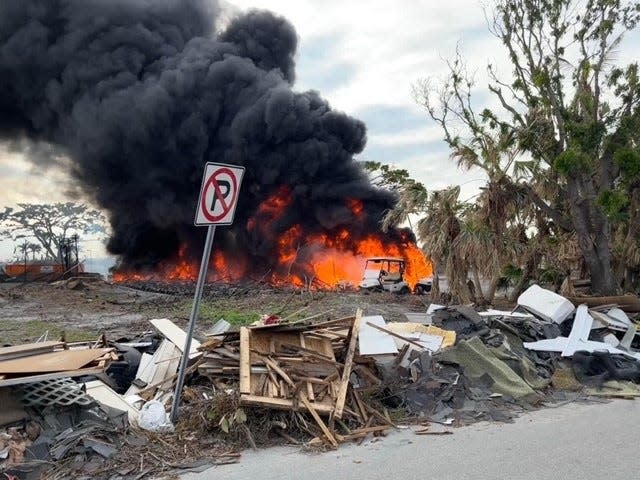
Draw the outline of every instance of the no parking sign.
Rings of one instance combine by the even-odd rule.
[[[195,226],[218,225],[230,225],[233,221],[242,179],[244,172],[244,167],[213,163],[206,163],[196,214]]]
[[[203,289],[206,279],[211,250],[217,225],[231,225],[233,221],[241,183],[244,172],[244,167],[213,163],[206,163],[194,224],[198,226],[208,226],[199,273],[184,346],[182,352],[190,352],[192,339]],[[173,422],[177,420],[186,371],[190,355],[183,354],[181,358],[172,405],[171,418]]]

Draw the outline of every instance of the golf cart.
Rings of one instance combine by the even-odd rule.
[[[421,279],[417,283],[414,288],[414,293],[418,295],[425,295],[431,292],[433,283],[433,276],[428,276],[430,277],[425,277]]]
[[[387,291],[395,293],[406,294],[411,292],[410,286],[403,278],[406,263],[404,259],[392,257],[373,257],[366,260],[364,276],[360,284],[360,288],[364,290],[375,291]]]

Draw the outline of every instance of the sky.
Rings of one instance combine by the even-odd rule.
[[[480,81],[487,61],[505,63],[498,41],[488,31],[483,7],[478,0],[451,0],[447,2],[435,2],[431,0],[386,0],[350,1],[328,0],[321,2],[310,0],[238,0],[233,3],[243,9],[263,7],[283,15],[293,23],[299,35],[296,88],[301,90],[312,89],[320,91],[332,106],[364,121],[368,129],[367,147],[359,158],[387,163],[407,170],[431,190],[467,182],[461,196],[474,194],[482,176],[480,172],[461,172],[449,158],[448,147],[444,144],[442,131],[415,102],[412,96],[412,85],[424,77],[443,77],[446,71],[444,59],[452,57],[458,44],[469,61],[470,70],[477,71]]]
[[[458,45],[478,83],[477,96],[480,102],[488,97],[486,93],[486,64],[497,65],[499,74],[508,75],[510,68],[503,50],[498,41],[488,30],[483,2],[476,0],[295,0],[234,0],[232,9],[264,8],[289,18],[299,36],[296,90],[316,89],[335,108],[364,121],[368,130],[368,144],[359,159],[383,162],[405,169],[431,191],[454,185],[461,185],[461,200],[471,198],[482,184],[483,174],[478,171],[461,171],[451,159],[440,129],[415,102],[412,96],[412,85],[422,78],[443,78],[446,72],[445,59],[453,57]],[[0,194],[0,206],[12,205],[18,202],[40,202],[65,201],[70,186],[65,173],[52,168],[45,171],[28,163],[21,154],[9,152],[0,144],[0,172],[4,181]],[[94,242],[85,249],[93,255],[103,254],[102,244]],[[0,259],[11,254],[12,247],[3,241],[0,245]]]

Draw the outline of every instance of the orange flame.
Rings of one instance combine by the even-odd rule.
[[[356,199],[347,199],[347,205],[356,217],[361,217],[362,214],[364,209],[364,204],[362,200]]]
[[[381,232],[372,233],[361,239],[354,239],[348,229],[308,235],[301,225],[295,225],[279,235],[277,242],[277,261],[268,278],[273,285],[290,285],[315,289],[333,289],[340,285],[357,286],[362,278],[366,258],[384,256],[404,258],[406,262],[405,279],[412,288],[422,278],[432,275],[432,267],[416,244],[406,236],[399,241],[390,242]],[[282,217],[291,203],[291,190],[286,185],[260,205],[256,213],[246,224],[248,232],[256,231],[262,235],[273,235],[271,229],[274,223]],[[166,280],[193,281],[197,279],[199,264],[186,257],[187,246],[183,244],[178,253],[177,258],[153,274],[146,275],[138,272],[129,273],[119,272],[114,275],[114,281],[137,280],[146,280],[159,277]],[[247,277],[250,270],[249,260],[241,255],[232,255],[214,250],[210,263],[208,281],[235,282]],[[364,203],[358,199],[348,199],[344,202],[358,220],[364,215]]]

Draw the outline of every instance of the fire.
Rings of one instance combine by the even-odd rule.
[[[339,286],[350,285],[355,287],[361,282],[366,258],[384,256],[404,258],[406,262],[405,279],[412,288],[420,279],[432,275],[432,267],[414,241],[407,234],[391,240],[381,232],[373,232],[361,238],[354,238],[351,232],[345,228],[319,233],[307,233],[301,224],[295,224],[277,236],[277,251],[267,272],[256,271],[249,256],[243,256],[243,252],[225,252],[214,249],[209,267],[208,281],[236,282],[250,277],[255,280],[268,279],[272,285],[289,285],[314,289],[334,289]],[[254,216],[245,223],[247,231],[258,236],[274,236],[277,223],[284,215],[291,204],[291,188],[283,186],[259,206]],[[119,272],[114,275],[114,281],[160,279],[175,281],[196,281],[200,264],[187,256],[187,245],[183,245],[174,259],[147,275],[137,272],[129,273]],[[365,205],[361,199],[345,199],[345,205],[353,214],[357,223],[365,214]]]
[[[332,239],[322,238],[316,253],[313,257],[311,263],[316,276],[323,284],[333,286],[345,281],[358,285],[362,277],[365,262],[368,257],[374,257],[387,256],[405,258],[407,265],[404,278],[413,288],[420,279],[432,275],[432,267],[427,261],[424,255],[413,241],[406,241],[401,244],[385,244],[379,236],[373,234],[357,242],[355,252],[343,249],[345,237],[349,232],[343,231],[340,237]]]
[[[357,199],[348,199],[346,203],[347,203],[348,208],[349,207],[356,217],[360,217],[362,215],[364,208],[364,204],[361,200]]]
[[[270,197],[260,205],[255,215],[248,220],[246,228],[250,231],[255,231],[257,224],[263,230],[272,227],[275,221],[282,217],[291,203],[291,189],[287,186],[281,186],[275,194]]]

